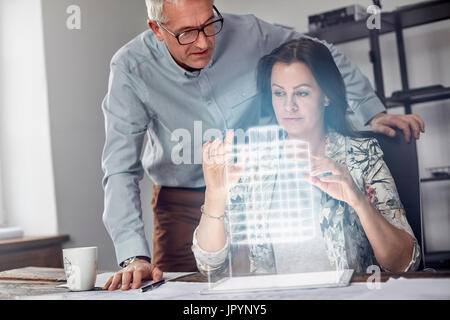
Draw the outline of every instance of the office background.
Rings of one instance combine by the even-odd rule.
[[[99,270],[116,269],[115,255],[113,245],[102,223],[103,201],[101,154],[104,142],[104,121],[100,106],[107,90],[110,58],[119,48],[146,29],[146,9],[144,0],[0,0],[0,129],[1,195],[0,222],[12,226],[20,226],[28,236],[69,234],[71,239],[64,247],[88,246],[95,245],[99,246]],[[437,84],[450,86],[449,60],[450,56],[450,20],[408,29],[404,31],[410,84],[411,88]],[[357,3],[367,7],[372,1],[352,0],[327,0],[315,1],[293,0],[216,0],[216,5],[221,12],[241,14],[251,13],[264,20],[292,27],[301,32],[308,32],[308,15]],[[413,112],[419,114],[426,123],[426,132],[417,143],[421,178],[430,175],[426,168],[450,165],[450,111],[448,100],[413,105]],[[427,241],[430,250],[450,250],[450,180],[421,185],[421,193],[425,227],[433,231]],[[387,97],[401,86],[394,33],[381,36],[380,42],[383,58],[384,83]],[[369,46],[368,38],[336,46],[352,60],[373,83],[373,70],[368,56]],[[151,246],[152,212],[150,207],[152,182],[146,176],[141,183],[141,194],[147,238]],[[74,4],[81,8],[81,30],[69,30],[66,26],[67,8]],[[391,11],[400,6],[420,2],[413,0],[382,1],[384,11]],[[390,113],[403,113],[403,108],[388,109]]]

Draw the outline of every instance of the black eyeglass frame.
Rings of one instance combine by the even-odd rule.
[[[213,7],[219,18],[211,22],[207,23],[199,28],[196,28],[190,29],[178,34],[176,34],[167,29],[159,22],[157,22],[157,25],[174,37],[175,37],[180,45],[188,45],[193,43],[197,41],[200,33],[201,31],[207,37],[209,37],[217,35],[223,28],[224,19],[223,17],[216,7],[213,4]],[[197,31],[197,35],[193,41],[188,43],[181,43],[179,39],[182,36],[187,33],[193,31]],[[212,35],[207,35],[204,30],[207,27],[218,22],[221,21],[221,25],[219,30]]]

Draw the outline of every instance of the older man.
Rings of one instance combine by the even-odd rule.
[[[109,89],[103,104],[106,126],[106,141],[103,156],[105,199],[104,223],[114,243],[118,264],[123,268],[108,280],[104,289],[115,290],[120,284],[122,290],[139,287],[142,279],[162,279],[162,271],[195,271],[196,267],[191,248],[192,235],[201,215],[200,208],[204,200],[204,184],[201,165],[201,148],[204,141],[226,129],[245,129],[258,124],[260,117],[259,109],[251,108],[257,98],[255,72],[258,59],[286,41],[303,36],[295,32],[271,25],[252,16],[221,15],[211,0],[147,0],[150,28],[120,49],[112,59]],[[347,88],[349,105],[362,125],[370,124],[374,130],[390,134],[393,127],[401,127],[409,137],[411,126],[417,139],[424,124],[417,115],[396,116],[384,114],[385,108],[376,96],[368,81],[352,63],[331,45],[327,44],[343,76]],[[154,214],[153,255],[152,260],[144,233],[140,197],[139,183],[146,171],[154,183],[152,206]],[[148,140],[142,160],[141,153],[146,132]]]

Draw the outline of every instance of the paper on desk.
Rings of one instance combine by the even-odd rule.
[[[204,299],[199,292],[207,287],[209,283],[179,282],[168,282],[154,290],[143,292],[139,289],[133,289],[125,291],[117,290],[112,291],[106,290],[96,290],[76,292],[67,292],[36,296],[29,296],[19,297],[16,299],[27,300],[168,300],[172,299],[181,300],[191,300]]]
[[[414,279],[401,278],[397,279],[391,278],[385,283],[382,283],[381,288],[367,291],[358,298],[363,299],[377,300],[381,299],[386,300],[408,300],[412,299],[417,300],[426,300],[433,299],[431,300],[443,299],[447,300],[450,299],[450,279],[440,279],[434,278],[428,279],[424,278]]]
[[[77,292],[66,292],[59,294],[52,294],[41,296],[35,296],[21,297],[21,299],[58,300],[280,300],[303,299],[357,299],[364,292],[368,290],[365,284],[359,283],[346,287],[331,288],[311,289],[286,290],[262,292],[203,295],[199,294],[209,286],[209,283],[176,282],[168,282],[154,290],[142,293],[140,290],[133,290],[123,291],[119,290],[111,291],[106,290]]]
[[[71,300],[280,300],[303,299],[313,300],[318,299],[357,299],[360,295],[368,290],[366,285],[362,283],[352,284],[346,287],[311,289],[286,290],[246,293],[240,293],[205,295],[199,294],[209,286],[209,283],[168,282],[154,290],[142,293],[140,290],[133,290],[123,291],[119,290],[111,291],[106,290],[77,292],[66,292],[59,294],[51,294],[43,296],[33,296],[23,297],[20,299]]]
[[[407,299],[412,300],[425,299],[450,299],[450,279],[409,279],[401,278],[399,279],[391,279],[388,281],[380,284],[380,289],[369,289],[366,283],[352,283],[346,287],[307,289],[286,290],[263,292],[207,295],[201,295],[200,292],[208,287],[209,283],[169,282],[161,286],[154,290],[143,293],[139,290],[119,291],[121,290],[110,291],[104,290],[96,291],[74,292],[67,292],[42,296],[26,297],[20,299],[57,299],[82,300],[86,299],[93,300],[168,300],[172,299],[181,300],[261,300],[298,300],[302,299],[313,300],[319,299],[344,300],[352,299],[363,300],[376,300],[381,299],[388,300]]]

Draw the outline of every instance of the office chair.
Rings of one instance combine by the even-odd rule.
[[[384,159],[393,177],[402,203],[406,212],[407,219],[421,248],[422,257],[418,270],[422,270],[424,266],[424,245],[422,237],[422,218],[420,196],[420,183],[418,161],[416,143],[413,137],[411,143],[407,143],[402,132],[397,130],[394,139],[383,134],[375,133],[371,131],[364,131],[359,133],[364,137],[376,138],[378,141],[384,154]]]

